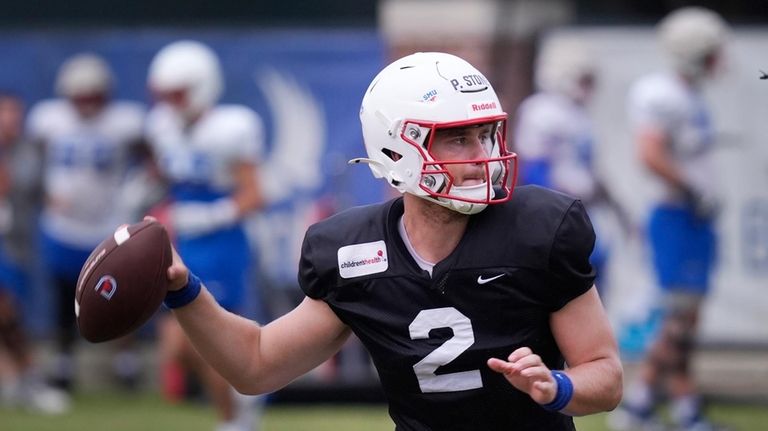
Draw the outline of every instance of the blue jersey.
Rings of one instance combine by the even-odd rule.
[[[691,189],[711,194],[717,183],[713,154],[714,131],[709,111],[699,90],[688,84],[680,77],[670,74],[654,74],[641,79],[632,86],[629,96],[629,113],[633,128],[638,133],[644,129],[665,135],[665,143],[672,161],[680,170],[684,180]],[[662,288],[705,293],[709,286],[709,279],[716,252],[716,242],[713,219],[698,217],[682,189],[660,180],[661,195],[652,208],[649,220],[648,231],[658,282]]]
[[[224,105],[212,108],[191,126],[185,127],[181,118],[170,107],[160,104],[151,111],[148,119],[147,135],[161,170],[170,183],[172,202],[181,204],[190,202],[209,203],[231,195],[236,185],[232,169],[239,162],[257,163],[260,159],[263,145],[261,121],[256,113],[246,106]],[[254,261],[242,222],[199,235],[186,235],[182,232],[177,233],[177,246],[189,268],[199,276],[220,304],[230,310],[242,306],[249,278],[249,271]]]
[[[80,269],[92,250],[120,224],[130,222],[131,214],[123,196],[134,147],[142,140],[145,114],[143,106],[134,102],[116,101],[110,103],[96,115],[86,118],[80,116],[74,106],[64,98],[39,102],[29,113],[28,130],[30,138],[42,144],[45,156],[43,176],[44,204],[41,215],[42,253],[47,266],[57,276],[76,280]]]

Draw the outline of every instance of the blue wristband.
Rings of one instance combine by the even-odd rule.
[[[551,373],[557,384],[557,391],[555,397],[550,403],[540,405],[545,409],[551,411],[559,411],[565,408],[572,399],[574,390],[572,382],[568,375],[562,371],[554,370]]]
[[[189,271],[187,285],[180,289],[175,291],[169,291],[166,296],[163,302],[168,309],[173,309],[185,306],[197,298],[201,290],[201,281],[197,276],[190,272]]]

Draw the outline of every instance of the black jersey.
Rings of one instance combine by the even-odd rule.
[[[501,375],[489,369],[485,363],[490,356],[504,359],[518,347],[529,346],[552,369],[562,369],[565,363],[549,327],[549,315],[592,287],[595,274],[588,260],[594,244],[594,232],[581,202],[535,185],[516,188],[514,197],[507,203],[489,206],[481,213],[471,216],[466,232],[454,251],[434,267],[432,276],[417,265],[398,232],[398,222],[403,213],[402,197],[382,204],[353,208],[309,227],[304,240],[299,271],[300,286],[309,297],[324,300],[364,343],[377,369],[393,421],[398,431],[495,430],[574,430],[571,417],[544,410],[526,394],[516,389]]]

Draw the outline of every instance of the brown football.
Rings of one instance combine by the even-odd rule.
[[[173,260],[168,233],[163,225],[153,220],[145,220],[136,224],[119,226],[116,231],[97,246],[83,265],[78,280],[75,299],[75,310],[79,331],[84,338],[92,342],[101,342],[115,339],[136,330],[154,315],[160,306],[166,294],[168,285],[167,270]]]

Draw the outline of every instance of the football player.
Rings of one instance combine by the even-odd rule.
[[[507,151],[505,140],[507,117],[490,83],[481,72],[457,56],[441,53],[417,53],[393,62],[374,78],[364,96],[359,114],[368,157],[352,161],[367,163],[373,172],[404,195],[383,203],[350,209],[311,226],[305,236],[299,266],[299,282],[307,297],[292,311],[263,327],[223,310],[201,281],[186,269],[178,253],[168,271],[172,286],[165,300],[201,355],[243,393],[263,393],[277,390],[331,357],[353,332],[369,350],[389,404],[389,413],[398,430],[574,430],[572,416],[610,410],[618,404],[622,391],[622,369],[611,330],[593,283],[595,273],[589,262],[595,235],[580,201],[535,185],[513,189],[516,155]]]
[[[664,323],[641,365],[638,381],[630,385],[623,406],[609,419],[615,429],[629,429],[659,422],[653,414],[661,391],[671,399],[670,415],[680,430],[710,430],[715,428],[704,419],[691,368],[691,358],[700,307],[708,291],[716,244],[714,225],[717,207],[714,193],[717,169],[713,165],[714,132],[709,109],[702,96],[702,84],[716,73],[728,26],[716,12],[699,7],[677,9],[661,21],[657,30],[661,45],[671,61],[672,71],[643,77],[630,90],[628,104],[634,137],[643,163],[659,182],[663,193],[651,210],[647,228],[657,280],[663,294]]]
[[[28,118],[28,134],[35,144],[40,146],[44,159],[42,184],[44,200],[41,217],[42,249],[43,260],[56,288],[55,296],[58,326],[55,382],[65,390],[72,387],[75,370],[73,351],[75,340],[75,316],[72,304],[80,269],[92,250],[120,224],[131,218],[130,210],[121,198],[125,190],[126,181],[142,154],[147,154],[142,149],[145,110],[141,103],[110,99],[114,73],[101,57],[91,53],[81,53],[71,57],[62,64],[57,74],[55,88],[58,98],[39,102],[30,111]],[[136,358],[127,351],[122,358],[133,357],[126,362],[134,364],[125,368],[127,379],[132,380],[138,368],[135,363]]]
[[[523,184],[537,184],[563,192],[581,199],[585,205],[596,230],[596,246],[590,259],[597,272],[598,280],[596,284],[601,294],[605,294],[602,276],[608,259],[610,232],[607,225],[613,209],[626,226],[624,213],[610,197],[596,169],[594,157],[594,133],[587,106],[593,94],[597,74],[595,59],[586,45],[580,41],[570,38],[550,40],[544,47],[536,62],[535,79],[538,91],[524,100],[518,110],[515,132],[515,149],[520,157],[520,179]]]
[[[170,205],[167,216],[179,251],[185,255],[189,267],[202,278],[220,305],[233,312],[245,313],[247,288],[253,279],[250,272],[254,259],[243,225],[244,218],[263,205],[263,200],[256,173],[263,146],[262,124],[258,115],[247,106],[217,104],[224,85],[218,57],[210,48],[196,41],[183,40],[172,43],[161,49],[152,60],[148,75],[148,86],[158,102],[148,114],[147,136],[161,172],[170,185]],[[190,364],[206,388],[218,412],[220,420],[217,430],[252,431],[257,424],[258,399],[239,396],[224,379],[199,358],[174,319],[165,319],[160,332],[161,354],[164,370],[172,363]]]
[[[71,401],[67,393],[52,387],[43,380],[34,352],[34,346],[28,342],[28,336],[21,311],[21,302],[29,285],[35,251],[33,226],[39,202],[38,156],[23,134],[25,111],[24,103],[17,95],[0,91],[0,406],[13,406],[47,414],[59,414],[69,411]]]

